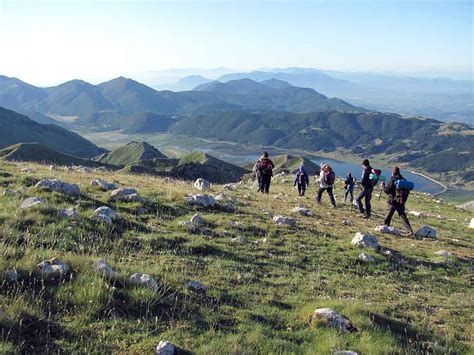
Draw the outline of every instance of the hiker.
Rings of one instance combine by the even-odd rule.
[[[344,182],[344,198],[343,200],[345,205],[348,196],[350,195],[350,203],[352,206],[353,200],[353,193],[355,182],[354,178],[352,176],[351,172],[349,172]]]
[[[392,218],[395,212],[397,212],[402,221],[403,226],[407,233],[406,236],[413,236],[413,230],[411,226],[405,211],[405,206],[410,190],[414,187],[405,188],[405,185],[402,186],[399,182],[400,180],[404,180],[405,182],[414,186],[413,184],[405,180],[401,174],[399,167],[394,167],[392,170],[392,175],[389,183],[386,186],[384,181],[381,185],[384,191],[388,196],[388,210],[386,215],[384,219],[384,223],[386,226],[390,226]]]
[[[273,170],[274,166],[273,162],[269,158],[269,154],[265,151],[263,155],[256,163],[254,167],[254,172],[258,180],[259,191],[263,193],[267,193],[268,195],[272,176],[273,176]]]
[[[309,186],[309,177],[305,170],[303,165],[301,165],[297,171],[294,178],[294,187],[297,186],[299,194],[299,196],[304,196],[307,186]]]
[[[336,204],[335,199],[333,193],[333,187],[335,180],[335,174],[332,169],[328,164],[321,164],[320,181],[320,187],[317,194],[316,202],[319,204],[321,201],[322,195],[324,191],[327,191],[333,208],[336,208]]]
[[[368,159],[364,159],[362,164],[363,168],[362,178],[360,184],[362,189],[357,198],[356,201],[359,211],[364,218],[369,219],[371,216],[371,200],[374,186],[378,183],[375,179],[375,185],[373,178],[371,180],[372,168]],[[365,210],[362,204],[362,199],[365,199]]]

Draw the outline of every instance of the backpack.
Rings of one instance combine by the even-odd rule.
[[[395,192],[395,199],[397,203],[402,204],[406,203],[410,194],[410,191],[414,189],[414,183],[406,180],[404,178],[395,180],[394,185],[396,189]]]
[[[305,173],[300,171],[299,173],[298,171],[298,180],[297,180],[299,184],[304,184],[306,179],[305,178]]]
[[[259,170],[262,175],[272,175],[272,165],[269,159],[262,159],[259,163]]]
[[[324,183],[325,183],[332,186],[334,184],[335,180],[335,174],[331,168],[330,170],[324,173],[323,178]]]
[[[377,169],[372,169],[372,170],[369,176],[369,182],[371,186],[371,187],[375,187],[378,184],[381,173],[381,170]]]

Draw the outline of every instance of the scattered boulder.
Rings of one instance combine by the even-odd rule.
[[[429,226],[425,225],[424,225],[418,229],[415,233],[415,237],[424,238],[431,238],[436,239],[437,237],[437,233],[435,229]]]
[[[42,207],[45,205],[46,201],[45,199],[38,197],[29,197],[31,198],[27,198],[21,203],[20,208],[23,209],[27,209],[35,207]]]
[[[353,351],[347,350],[341,350],[333,352],[333,355],[358,355],[358,353]]]
[[[223,204],[220,204],[220,209],[225,212],[230,213],[235,213],[236,209],[236,207],[234,203],[232,202],[227,202]]]
[[[171,343],[165,340],[161,340],[163,341],[160,341],[155,350],[155,354],[158,355],[174,355],[175,353],[175,346]]]
[[[190,221],[181,221],[180,220],[179,225],[183,227],[190,233],[195,233],[197,231],[197,227]]]
[[[101,172],[106,172],[109,170],[104,166],[99,166],[101,167],[94,168],[93,171],[96,172],[103,173]]]
[[[376,227],[375,226],[375,231],[386,234],[400,235],[401,233],[399,229],[394,227],[384,225],[380,225]]]
[[[68,265],[67,265],[57,258],[52,259],[43,261],[36,266],[37,271],[41,274],[42,277],[46,279],[52,277],[59,277],[68,274],[70,269]]]
[[[354,238],[352,239],[351,244],[352,244],[358,247],[369,247],[374,249],[378,249],[379,247],[378,241],[376,237],[372,235],[368,235],[357,232]]]
[[[106,278],[110,278],[114,276],[115,272],[110,265],[108,265],[106,261],[103,259],[98,259],[93,265],[93,269],[95,273],[100,275],[101,276]]]
[[[315,310],[311,317],[313,321],[319,321],[329,326],[337,329],[343,332],[347,332],[356,330],[355,328],[348,319],[339,313],[329,308],[320,308]]]
[[[97,187],[104,191],[112,190],[116,189],[116,188],[115,184],[111,183],[108,182],[102,179],[95,179],[91,181],[91,186]]]
[[[28,168],[25,168],[21,169],[21,172],[28,174],[32,174],[33,172],[33,170]]]
[[[422,218],[426,217],[426,214],[422,212],[414,211],[409,211],[408,214],[413,215],[413,216]]]
[[[231,227],[235,228],[239,228],[241,226],[236,222],[231,220],[226,223]]]
[[[474,228],[474,218],[471,218],[469,225],[470,228]]]
[[[64,218],[71,219],[77,217],[78,213],[76,208],[70,207],[72,208],[62,208],[58,210],[57,214],[58,218]]]
[[[190,221],[193,225],[200,226],[204,223],[204,222],[203,218],[198,214],[196,214],[191,217]]]
[[[92,169],[88,167],[84,166],[80,166],[76,167],[76,169],[78,172],[87,173],[91,173],[92,171]]]
[[[113,220],[117,218],[118,214],[110,208],[106,206],[102,206],[95,210],[93,214],[93,218],[96,219],[102,220],[104,222],[108,224],[111,224]]]
[[[296,219],[292,217],[282,216],[283,215],[273,216],[273,223],[277,225],[287,225],[291,227],[295,226],[296,224]]]
[[[240,236],[242,237],[236,237],[231,239],[232,244],[233,243],[240,244],[244,244],[248,242],[248,240],[244,237]]]
[[[229,183],[224,185],[223,187],[223,191],[232,191],[236,189],[240,186],[241,186],[242,183],[240,182],[238,183]]]
[[[347,226],[352,226],[353,224],[354,223],[350,220],[342,220],[341,223],[342,225]]]
[[[215,196],[215,200],[218,201],[225,201],[226,198],[224,192],[220,192],[219,194]]]
[[[201,191],[206,191],[210,190],[210,186],[211,186],[210,182],[202,178],[199,178],[195,181],[194,186],[195,188]]]
[[[109,199],[110,201],[119,202],[144,202],[144,198],[140,196],[136,190],[131,188],[119,188],[112,191]]]
[[[196,292],[205,292],[207,289],[207,287],[197,281],[188,281],[185,286],[188,290]]]
[[[374,257],[366,253],[360,253],[358,257],[359,260],[365,263],[374,263],[375,261]]]
[[[5,271],[4,271],[3,275],[5,280],[10,283],[15,283],[18,281],[19,277],[18,272],[17,273],[16,269],[10,269]]]
[[[2,194],[2,196],[18,196],[20,193],[17,191],[10,189],[6,188],[6,190],[5,188]]]
[[[201,194],[197,194],[195,195],[187,196],[184,198],[186,202],[192,205],[199,205],[203,207],[214,207],[215,203],[216,203],[215,198],[211,195]]]
[[[311,216],[312,214],[310,210],[306,208],[302,207],[295,207],[290,211],[293,213],[297,213],[304,216]]]
[[[156,290],[158,286],[157,282],[153,277],[148,274],[138,273],[134,273],[136,274],[131,275],[129,279],[129,283],[132,285],[137,286],[141,286],[150,288]]]
[[[54,191],[70,196],[80,196],[80,189],[79,185],[67,183],[56,179],[49,180],[45,179],[38,182],[35,186],[38,190]]]

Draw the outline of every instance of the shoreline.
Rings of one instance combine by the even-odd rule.
[[[433,178],[423,173],[415,171],[416,170],[409,170],[409,172],[415,175],[417,175],[429,180],[441,186],[443,189],[442,191],[431,195],[435,196],[438,196],[445,193],[449,190],[449,187],[441,182],[436,180]]]

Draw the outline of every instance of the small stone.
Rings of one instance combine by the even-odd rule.
[[[194,186],[195,188],[201,191],[206,191],[210,190],[210,182],[202,178],[199,178],[195,181]]]
[[[192,205],[199,205],[203,207],[214,207],[215,203],[215,199],[213,196],[204,194],[195,194],[197,195],[186,196],[185,199],[186,202]]]
[[[278,215],[273,217],[273,223],[277,225],[287,225],[291,227],[292,227],[296,225],[296,219],[292,217],[290,217]]]
[[[91,186],[98,187],[102,190],[105,191],[112,190],[116,189],[116,188],[115,184],[107,182],[107,181],[100,179],[95,179],[91,181]]]
[[[150,288],[156,290],[158,287],[157,281],[151,276],[148,274],[138,273],[134,273],[136,274],[131,275],[129,279],[130,284],[136,286],[141,286]]]
[[[304,216],[311,216],[312,214],[310,210],[306,208],[302,207],[294,207],[291,211],[292,213],[296,213],[300,214]]]
[[[62,208],[58,210],[57,214],[58,218],[64,218],[71,219],[77,217],[78,213],[76,208],[70,207],[72,208]]]
[[[17,269],[9,269],[4,272],[4,277],[7,282],[12,283],[16,283],[18,280],[19,276],[17,271],[15,270]]]
[[[17,191],[10,189],[4,189],[2,196],[18,196],[20,193]]]
[[[110,208],[106,206],[102,206],[95,210],[93,214],[93,218],[96,219],[102,220],[104,222],[108,224],[111,224],[114,219],[118,218],[118,214]]]
[[[60,260],[56,258],[51,259],[43,261],[36,266],[37,271],[45,278],[53,277],[57,277],[66,275],[69,271],[69,266],[64,263]]]
[[[341,350],[333,352],[333,355],[358,355],[358,353],[353,351],[347,350]]]
[[[354,223],[350,220],[342,220],[341,224],[345,226],[352,226],[353,224]]]
[[[109,199],[110,201],[121,202],[144,202],[144,198],[139,195],[135,189],[127,188],[120,188],[112,191]]]
[[[193,225],[200,226],[204,223],[204,222],[203,218],[198,214],[196,214],[191,217],[190,221]]]
[[[221,205],[222,212],[223,211],[229,213],[235,213],[236,209],[235,204],[232,202],[228,202]]]
[[[37,197],[31,197],[26,199],[21,203],[20,208],[22,209],[26,209],[36,207],[42,207],[45,205],[46,201],[45,199]]]
[[[235,237],[237,238],[232,238],[231,241],[232,243],[243,244],[247,243],[249,241],[246,238],[242,237]]]
[[[194,224],[190,221],[182,221],[178,223],[180,224],[179,225],[183,227],[190,233],[194,233],[198,230]]]
[[[380,225],[376,227],[375,226],[375,231],[386,234],[390,234],[397,235],[397,236],[401,234],[400,230],[394,227],[384,225]]]
[[[375,259],[370,255],[366,253],[360,253],[358,257],[359,260],[365,263],[374,263],[375,261]]]
[[[228,226],[235,228],[238,228],[239,226],[240,225],[236,222],[231,220],[227,222]]]
[[[218,201],[225,201],[226,198],[223,192],[219,193],[219,194],[215,196],[215,200]]]
[[[99,259],[93,264],[93,268],[94,272],[105,278],[109,278],[113,277],[115,273],[111,266],[107,264],[107,262],[103,259]]]
[[[68,183],[55,179],[50,180],[46,179],[38,182],[35,186],[38,190],[55,191],[65,195],[72,196],[80,196],[80,189],[78,185]]]
[[[431,238],[436,239],[437,237],[437,233],[435,229],[426,225],[424,225],[418,229],[415,233],[415,236],[421,238]]]
[[[422,212],[414,211],[409,211],[408,214],[418,217],[422,218],[426,217],[426,214]]]
[[[316,309],[312,315],[312,320],[320,321],[329,326],[337,329],[343,332],[347,332],[356,330],[348,319],[339,313],[329,308],[320,308]]]
[[[379,247],[378,241],[376,237],[372,235],[365,235],[359,232],[358,231],[353,239],[352,238],[351,244],[352,244],[358,247],[369,247],[374,249],[378,249]]]
[[[469,228],[474,228],[474,218],[471,218],[469,225]]]
[[[185,286],[186,286],[186,289],[197,292],[203,292],[207,290],[207,287],[197,281],[188,281]]]
[[[171,343],[165,340],[161,340],[163,341],[160,341],[155,350],[155,354],[158,355],[174,355],[175,353],[175,346]]]

